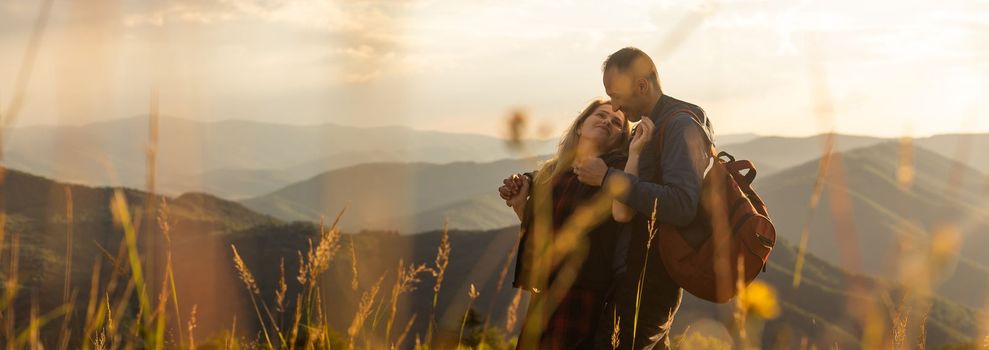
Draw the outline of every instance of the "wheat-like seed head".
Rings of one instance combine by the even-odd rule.
[[[520,304],[522,293],[522,289],[516,289],[516,292],[512,300],[512,302],[509,306],[506,318],[506,332],[511,332],[514,328],[517,321],[517,316],[518,308]]]
[[[169,208],[166,199],[162,197],[160,206],[158,207],[158,211],[157,222],[166,241],[166,242],[170,244],[170,239],[171,227],[169,219]]]
[[[335,226],[324,232],[323,227],[321,223],[319,241],[314,248],[311,239],[309,242],[309,250],[304,259],[300,251],[300,258],[300,269],[298,279],[300,283],[304,285],[308,283],[311,287],[315,285],[317,277],[328,269],[329,263],[339,249],[341,235],[339,231]]]
[[[359,287],[358,269],[357,268],[358,264],[357,261],[356,250],[353,238],[353,236],[350,236],[350,246],[351,258],[352,265],[351,263],[352,277],[351,286],[352,290],[356,291]]]
[[[276,304],[278,312],[285,312],[284,303],[287,291],[287,284],[285,280],[285,267],[284,258],[282,258],[280,262],[280,276],[278,288],[276,291]]]
[[[197,305],[194,304],[191,310],[190,318],[188,322],[188,326],[187,326],[189,337],[189,348],[194,349],[196,348],[195,344],[194,331],[197,325]]]
[[[611,344],[613,349],[617,349],[620,344],[620,316],[617,315],[617,309],[613,316],[613,332],[611,338]]]
[[[351,344],[353,344],[356,337],[359,333],[363,325],[370,313],[376,297],[379,291],[385,276],[381,276],[371,289],[362,294],[361,300],[358,305],[357,312],[347,332]]]
[[[418,265],[412,265],[403,271],[401,270],[397,282],[399,294],[414,291],[417,283],[421,281],[418,276],[419,274],[427,271],[429,269],[423,264]],[[399,268],[401,269],[401,263]]]
[[[449,258],[451,250],[451,245],[449,241],[449,236],[447,226],[445,223],[444,227],[440,244],[439,244],[435,261],[435,268],[431,270],[436,280],[434,287],[434,292],[438,294],[444,279],[445,271],[449,263]]]
[[[479,295],[479,293],[473,283],[471,283],[469,288],[468,295],[472,300],[477,298]]]
[[[234,245],[231,245],[232,250],[234,255],[234,259],[235,265],[239,273],[240,278],[244,283],[248,290],[256,295],[261,295],[255,279],[251,272],[249,270],[236,249]]]

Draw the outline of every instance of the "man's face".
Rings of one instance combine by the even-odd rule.
[[[639,121],[645,112],[640,110],[639,106],[641,105],[638,91],[635,87],[635,82],[632,76],[627,72],[621,72],[615,67],[607,69],[604,73],[603,78],[604,85],[607,95],[610,97],[612,106],[615,111],[621,111],[629,121],[634,122]]]

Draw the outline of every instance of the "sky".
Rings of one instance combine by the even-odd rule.
[[[19,71],[29,72],[22,107],[12,126],[86,123],[147,114],[152,91],[158,91],[160,110],[167,115],[205,121],[237,119],[296,124],[331,123],[356,126],[400,125],[420,129],[503,135],[507,118],[517,110],[529,116],[535,136],[557,135],[593,97],[604,97],[600,67],[607,55],[624,46],[638,46],[657,62],[664,93],[703,106],[719,134],[753,133],[763,135],[801,136],[830,131],[874,136],[922,136],[945,133],[989,132],[989,4],[989,0],[943,1],[785,1],[781,0],[661,1],[534,1],[264,0],[84,1],[54,0],[29,71],[24,68],[32,31],[43,0],[0,0],[0,112],[10,107]]]

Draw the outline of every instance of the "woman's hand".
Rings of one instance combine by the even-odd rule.
[[[639,158],[642,151],[651,139],[653,135],[654,125],[651,119],[647,117],[642,119],[635,129],[629,148],[629,153],[624,172],[630,175],[639,176]],[[616,221],[624,223],[632,220],[636,213],[632,208],[616,200],[614,200],[612,208],[613,217]]]
[[[517,194],[520,186],[522,182],[527,180],[526,176],[520,173],[516,173],[503,180],[503,185],[498,188],[499,194],[502,199],[506,200],[506,205],[510,207],[509,200]]]
[[[640,155],[645,146],[651,139],[653,135],[654,124],[650,118],[646,117],[640,120],[642,121],[635,128],[629,148],[629,153],[630,157]]]
[[[528,177],[524,176],[520,176],[519,180],[516,184],[518,189],[514,196],[513,196],[507,200],[508,205],[512,207],[518,211],[524,209],[528,196],[529,196],[530,184]]]

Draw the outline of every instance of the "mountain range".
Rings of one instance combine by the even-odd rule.
[[[948,241],[952,263],[942,272],[941,293],[969,306],[983,307],[989,281],[989,260],[981,251],[989,242],[985,237],[989,230],[988,175],[920,147],[912,147],[909,166],[900,160],[901,146],[896,143],[883,143],[838,154],[830,162],[827,175],[822,178],[823,187],[818,207],[812,211],[808,209],[821,160],[806,163],[757,181],[757,189],[767,204],[780,236],[795,242],[800,240],[804,226],[808,227],[808,251],[828,261],[842,262],[842,267],[851,271],[908,280],[915,277],[909,267],[914,265],[913,260],[926,255],[938,242],[935,238]],[[897,173],[901,167],[912,175],[909,182],[899,179]],[[949,236],[936,236],[947,231]]]
[[[104,281],[112,276],[115,253],[123,236],[108,206],[115,193],[124,194],[136,218],[147,212],[143,207],[151,203],[166,203],[171,247],[182,315],[187,315],[194,304],[197,308],[197,334],[209,334],[229,329],[232,316],[237,314],[235,326],[240,334],[250,334],[256,326],[247,289],[238,280],[230,248],[235,246],[260,289],[259,298],[274,306],[282,269],[290,276],[298,269],[298,253],[307,251],[321,228],[310,222],[286,223],[252,211],[236,203],[210,196],[191,194],[175,198],[155,196],[139,191],[117,188],[99,188],[64,184],[7,168],[1,189],[10,218],[7,227],[20,252],[19,276],[24,276],[14,306],[18,312],[30,312],[32,302],[44,311],[61,305],[65,268],[71,268],[70,282],[77,300],[87,300],[93,271]],[[763,344],[798,346],[803,337],[819,347],[837,344],[843,347],[860,345],[864,335],[862,322],[850,308],[888,293],[895,304],[879,306],[892,309],[904,290],[895,282],[849,273],[811,254],[806,256],[800,288],[792,287],[797,250],[788,240],[781,239],[760,279],[776,289],[782,310],[779,318],[767,321],[761,336]],[[512,253],[519,235],[515,227],[494,230],[450,232],[450,263],[438,296],[437,320],[440,337],[454,337],[469,299],[465,290],[476,284],[481,296],[471,303],[478,316],[505,333],[517,332],[518,322],[510,329],[504,329],[515,292],[509,285],[513,274]],[[397,266],[422,263],[432,264],[442,235],[438,230],[404,236],[390,232],[369,231],[344,235],[324,280],[322,298],[332,305],[327,317],[333,327],[341,332],[349,326],[361,295],[382,277],[387,290],[393,282]],[[948,298],[935,297],[927,321],[927,345],[966,344],[978,336],[979,313]],[[396,321],[401,324],[415,316],[410,333],[424,335],[435,280],[427,273],[420,273],[415,289],[399,298]],[[674,327],[674,334],[684,333],[706,319],[730,325],[731,307],[705,303],[687,295]],[[295,278],[286,278],[288,298],[285,302],[290,306],[301,287]],[[141,246],[164,233],[153,226],[143,226]],[[57,333],[58,323],[42,327],[42,336]],[[159,259],[164,246],[159,245],[152,254],[145,253],[146,259]],[[72,246],[72,260],[63,259],[67,246]],[[145,265],[150,276],[157,276],[152,265]],[[523,316],[526,297],[515,316]],[[365,330],[372,333],[382,332],[381,326]],[[144,214],[146,218],[162,216]]]
[[[520,156],[506,146],[506,141],[490,136],[418,130],[404,127],[355,127],[332,124],[293,125],[234,120],[213,122],[203,122],[173,117],[160,117],[157,126],[157,179],[159,192],[175,195],[185,192],[205,192],[228,198],[241,198],[261,195],[326,171],[374,161],[447,163],[457,161],[490,161]],[[7,166],[41,175],[94,186],[144,187],[146,183],[148,142],[151,131],[148,117],[134,117],[75,126],[31,126],[5,130],[4,162]],[[542,155],[555,147],[555,140],[524,141],[528,153]]]
[[[820,166],[820,157],[766,176],[761,171],[754,185],[768,204],[780,236],[798,243],[806,225],[808,229],[808,251],[853,272],[875,276],[892,276],[900,282],[910,277],[910,271],[903,268],[905,261],[916,258],[930,246],[935,233],[941,230],[954,230],[960,243],[947,269],[940,273],[938,287],[941,293],[971,307],[983,307],[985,293],[989,292],[989,261],[979,248],[989,246],[986,202],[989,177],[980,171],[913,144],[908,149],[898,142],[852,138],[864,146],[836,153],[823,184],[819,206],[812,211],[809,204]],[[533,161],[503,161],[494,163],[433,165],[413,164],[374,164],[335,171],[270,195],[242,202],[248,207],[283,219],[312,221],[346,207],[351,217],[344,220],[346,229],[380,229],[411,233],[441,228],[445,222],[455,229],[484,230],[517,224],[518,220],[494,192],[504,174],[532,169]],[[910,169],[911,179],[908,185],[897,179],[899,168]],[[844,210],[831,205],[839,194]],[[794,161],[798,158],[784,153],[778,159]],[[846,226],[851,228],[847,235],[838,235]],[[918,246],[909,251],[903,250],[906,245]],[[396,178],[410,179],[403,183]]]
[[[203,122],[164,115],[157,122],[156,173],[157,191],[174,196],[186,192],[203,192],[233,199],[244,199],[260,196],[329,171],[367,163],[398,162],[403,163],[424,162],[437,164],[465,161],[484,162],[549,154],[555,150],[557,139],[528,140],[522,149],[507,147],[506,141],[490,136],[419,130],[403,127],[356,127],[331,124],[297,125],[235,120]],[[94,186],[110,186],[145,187],[147,180],[147,157],[150,129],[147,115],[79,125],[59,125],[16,127],[5,131],[4,161],[7,166],[36,174]],[[758,160],[761,173],[768,174],[809,161],[820,155],[823,145],[823,135],[803,137],[774,137],[751,134],[718,135],[719,146],[742,158]],[[989,172],[989,160],[976,152],[989,146],[989,134],[958,134],[918,138],[914,142],[944,156],[966,163],[983,172]],[[841,151],[890,140],[874,137],[839,135],[836,150]]]
[[[23,290],[42,305],[56,307],[63,299],[63,276],[68,266],[71,285],[84,299],[95,261],[110,265],[123,235],[108,206],[115,193],[123,194],[144,229],[156,230],[157,207],[166,202],[173,223],[171,240],[178,283],[192,287],[178,296],[192,304],[247,311],[246,299],[228,297],[242,291],[231,268],[230,244],[243,248],[245,259],[264,285],[275,286],[278,261],[284,259],[287,269],[297,268],[297,255],[319,231],[315,223],[344,211],[341,222],[360,262],[358,284],[365,287],[395,268],[399,260],[429,263],[444,223],[452,229],[458,267],[451,266],[450,289],[440,294],[451,302],[440,311],[460,313],[466,300],[463,291],[472,282],[482,287],[477,312],[497,318],[511,300],[510,288],[492,286],[517,234],[517,217],[494,192],[506,175],[534,169],[554,148],[553,140],[531,141],[527,153],[543,155],[529,158],[509,151],[503,140],[485,136],[431,132],[400,128],[356,128],[333,125],[291,126],[238,121],[202,123],[175,118],[161,119],[156,186],[166,195],[153,195],[130,188],[145,188],[146,145],[147,120],[134,118],[88,125],[20,128],[5,133],[4,181],[0,188],[7,216],[6,229],[22,248]],[[755,162],[760,171],[754,186],[767,202],[781,241],[763,278],[781,293],[783,317],[767,323],[762,342],[777,341],[776,335],[793,331],[819,341],[859,344],[862,324],[841,307],[885,293],[895,296],[927,271],[936,272],[931,283],[937,296],[928,326],[930,344],[964,343],[974,337],[989,288],[989,259],[981,250],[989,245],[989,159],[977,152],[989,146],[989,135],[965,134],[900,140],[836,134],[835,155],[821,159],[825,135],[797,138],[744,135],[722,138],[722,150]],[[687,297],[680,327],[701,319],[725,320],[730,311]],[[360,293],[341,287],[327,288],[328,300],[347,300],[335,325],[345,328]],[[792,288],[796,252],[807,227],[807,261],[800,272],[805,280],[798,289]],[[204,331],[229,329],[229,314],[205,311],[201,316]],[[350,252],[343,249],[331,274],[331,281],[351,280]],[[431,297],[430,288],[421,288],[401,310],[402,318],[421,313],[422,304],[413,301]],[[816,208],[810,208],[812,190],[819,181],[822,189]],[[15,305],[19,314],[31,313],[29,302],[20,299]],[[165,243],[158,239],[146,244],[157,253]],[[823,177],[819,173],[824,161],[829,165]],[[252,327],[242,317],[238,327]],[[60,183],[31,173],[58,178]],[[71,260],[60,259],[71,250]]]

